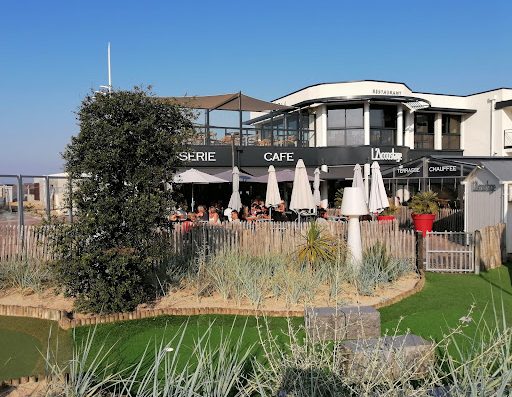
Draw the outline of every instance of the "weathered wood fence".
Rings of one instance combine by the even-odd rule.
[[[493,269],[501,265],[505,260],[506,253],[505,250],[505,224],[501,223],[493,226],[487,226],[475,232],[475,265],[483,270]]]
[[[256,255],[283,253],[287,254],[295,251],[304,240],[304,236],[309,228],[309,223],[283,222],[259,222],[238,224],[226,223],[219,225],[201,224],[191,227],[185,224],[177,224],[168,232],[170,245],[176,254],[187,256],[195,256],[204,249],[210,254],[225,250],[238,250],[247,254]],[[33,226],[24,226],[25,242],[20,239],[21,234],[18,226],[0,226],[0,261],[21,257],[45,260],[52,259],[52,253],[49,247],[49,234],[52,229]],[[415,236],[412,230],[400,230],[397,221],[383,223],[373,222],[360,222],[361,228],[363,250],[379,242],[386,246],[391,255],[398,258],[415,259]],[[326,227],[331,235],[346,240],[347,224],[342,222],[329,222]]]

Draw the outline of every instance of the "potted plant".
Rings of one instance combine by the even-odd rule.
[[[392,221],[395,219],[395,215],[398,211],[400,207],[396,206],[390,199],[389,204],[389,206],[382,211],[377,217],[377,220],[380,222],[388,221]]]
[[[411,218],[412,217],[414,224],[415,230],[422,232],[425,237],[427,231],[432,231],[433,223],[439,208],[438,205],[438,200],[437,193],[428,191],[416,194],[411,200],[409,206],[412,212]]]

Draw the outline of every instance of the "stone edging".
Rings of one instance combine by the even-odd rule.
[[[108,315],[103,315],[74,319],[64,318],[59,321],[59,326],[64,329],[73,328],[79,326],[118,322],[118,321],[135,320],[165,315],[185,316],[204,315],[229,315],[252,316],[283,317],[303,317],[304,313],[303,310],[283,310],[279,311],[273,310],[249,309],[214,307],[204,307],[200,308],[177,308],[155,309],[148,309],[125,313],[116,313]]]
[[[15,305],[0,305],[0,316],[10,316],[25,317],[42,319],[46,320],[59,321],[66,319],[70,317],[70,313],[64,310],[42,308],[42,307],[21,306]]]
[[[413,288],[407,291],[405,291],[392,298],[386,300],[372,305],[374,308],[378,309],[386,307],[396,303],[419,292],[424,288],[425,284],[425,274],[421,273],[419,279]]]
[[[148,318],[165,315],[185,316],[204,315],[229,315],[252,316],[283,317],[304,317],[304,310],[278,310],[247,309],[216,307],[184,308],[148,309],[125,313],[119,313],[79,318],[73,319],[72,314],[64,310],[50,309],[38,307],[34,307],[10,305],[0,305],[0,315],[11,316],[27,317],[58,321],[60,327],[64,329],[68,329],[80,326],[91,325]],[[422,290],[425,284],[425,276],[421,273],[420,278],[411,290],[405,291],[394,297],[372,305],[376,309],[382,308],[396,303]]]
[[[0,305],[0,315],[11,316],[30,317],[58,321],[60,327],[64,329],[69,329],[77,326],[90,325],[148,318],[164,315],[176,315],[187,316],[209,314],[238,315],[251,316],[284,317],[304,317],[304,310],[290,310],[278,311],[254,309],[222,308],[216,307],[188,308],[149,309],[135,312],[123,313],[76,319],[70,319],[70,313],[64,310],[48,309],[33,307],[27,307],[12,305]],[[382,308],[396,303],[421,291],[425,284],[425,274],[421,273],[420,278],[413,288],[385,301],[372,305],[376,309]],[[39,382],[47,379],[46,375],[38,375],[34,376],[27,376],[0,381],[0,387],[4,385],[15,386],[31,382]]]

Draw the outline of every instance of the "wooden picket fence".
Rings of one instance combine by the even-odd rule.
[[[45,261],[53,259],[53,255],[49,247],[49,234],[50,228],[46,226],[36,226],[0,225],[0,261],[5,260],[18,258],[37,259]]]
[[[288,254],[295,251],[304,240],[304,236],[309,228],[309,223],[285,222],[265,222],[245,223],[238,224],[228,223],[217,225],[201,224],[190,227],[185,227],[181,224],[177,224],[174,228],[168,231],[169,241],[174,252],[178,255],[189,257],[195,256],[204,249],[210,254],[214,254],[223,250],[236,250],[252,255],[259,255],[281,253]],[[24,226],[24,233],[25,239],[22,244],[19,226],[0,226],[0,261],[14,258],[23,257],[44,260],[52,260],[52,253],[49,248],[49,234],[52,229],[35,226]],[[400,230],[398,221],[384,223],[372,222],[361,222],[362,245],[364,250],[379,242],[386,246],[391,255],[398,258],[407,258],[413,260],[416,256],[415,249],[416,241],[414,232],[410,230]],[[342,222],[329,222],[325,227],[332,236],[346,240],[347,224]]]

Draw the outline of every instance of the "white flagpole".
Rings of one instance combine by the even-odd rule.
[[[111,72],[111,64],[110,45],[110,41],[108,44],[108,85],[109,93],[113,92],[112,91],[112,87]]]

